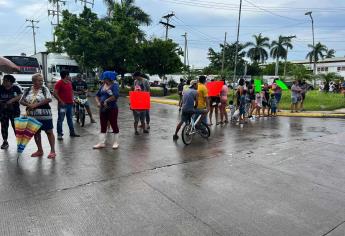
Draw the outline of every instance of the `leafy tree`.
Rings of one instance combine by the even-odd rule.
[[[223,54],[223,50],[225,50],[224,70],[226,74],[233,73],[234,69],[235,60],[236,48],[236,43],[232,43],[234,44],[226,44],[225,48],[224,45],[220,44],[221,50],[222,51],[218,52],[217,53],[214,49],[210,48],[209,47],[208,58],[210,61],[210,63],[208,67],[208,70],[216,72],[215,74],[219,74],[220,70],[221,72]],[[245,62],[243,58],[245,57],[246,53],[244,50],[245,49],[245,45],[241,44],[240,43],[238,47],[237,68],[237,74],[243,74],[244,70],[244,66]]]
[[[270,48],[269,39],[268,37],[263,37],[261,33],[258,35],[253,35],[253,36],[255,40],[256,41],[247,43],[247,46],[252,47],[248,50],[247,54],[247,58],[248,57],[254,62],[259,62],[264,63],[268,58],[268,53],[266,49],[268,49]]]
[[[248,65],[247,68],[247,75],[256,76],[262,75],[262,70],[259,66],[257,62],[255,62],[253,63]]]
[[[171,40],[165,41],[157,38],[152,40],[148,41],[142,43],[140,51],[137,56],[138,58],[139,69],[141,69],[152,75],[153,74],[157,74],[162,77],[167,74],[177,73],[182,71],[183,65],[179,56],[180,52],[178,45]]]
[[[313,78],[313,76],[310,70],[307,70],[305,66],[301,65],[293,65],[292,69],[289,71],[289,75],[293,76],[295,80],[307,80],[311,81]]]
[[[314,46],[309,44],[308,47],[312,49],[311,50],[306,56],[306,58],[310,60],[310,62],[314,62],[315,60],[316,64],[319,60],[324,58],[326,53],[327,53],[327,47],[319,42]]]
[[[333,49],[327,49],[327,51],[325,57],[326,58],[334,58],[335,56],[335,50]]]
[[[292,49],[293,47],[291,43],[291,39],[287,37],[281,36],[280,35],[277,41],[276,40],[272,41],[270,55],[275,59],[276,59],[275,75],[278,75],[279,69],[279,59],[282,58],[282,59],[286,58],[287,54],[287,50],[286,48]]]
[[[63,53],[63,50],[62,45],[57,42],[51,41],[50,42],[46,42],[45,45],[47,49],[47,52],[50,53]]]
[[[320,79],[327,83],[331,82],[332,81],[341,81],[343,78],[339,75],[333,72],[330,73],[322,74],[317,75]]]
[[[107,17],[110,19],[117,16],[121,15],[127,17],[125,18],[130,18],[138,24],[141,25],[150,25],[152,21],[151,20],[150,16],[141,9],[138,7],[134,5],[135,1],[136,0],[121,0],[120,4],[117,1],[113,0],[104,0],[102,1],[106,4],[107,10]]]

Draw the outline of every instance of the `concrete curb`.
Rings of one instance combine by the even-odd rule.
[[[330,113],[310,112],[311,113],[304,112],[292,113],[284,111],[282,112],[278,112],[277,114],[278,116],[289,117],[302,117],[321,118],[345,118],[345,114],[339,113]],[[156,103],[169,105],[173,105],[177,106],[178,105],[178,101],[169,99],[163,99],[152,97],[151,98],[151,102]]]

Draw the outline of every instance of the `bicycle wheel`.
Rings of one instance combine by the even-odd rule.
[[[185,145],[187,145],[191,144],[192,140],[193,133],[192,135],[191,132],[192,126],[190,124],[186,124],[188,125],[185,125],[182,131],[182,139]]]
[[[80,113],[79,117],[80,116],[81,127],[84,127],[85,123],[85,109],[83,108],[81,108],[79,113]]]
[[[197,128],[199,132],[198,132],[200,135],[201,136],[204,138],[208,138],[210,135],[210,130],[208,126],[208,124],[207,126],[204,122],[200,122],[197,126],[196,128]]]

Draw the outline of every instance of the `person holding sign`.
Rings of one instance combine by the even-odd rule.
[[[106,135],[108,123],[110,123],[110,125],[114,134],[114,142],[112,148],[116,150],[119,146],[118,142],[119,130],[117,121],[118,117],[118,113],[117,100],[119,97],[119,86],[116,80],[117,73],[110,71],[104,71],[101,77],[101,80],[104,81],[102,85],[96,95],[96,103],[100,110],[100,123],[101,125],[100,142],[92,148],[96,149],[100,149],[106,147]]]
[[[215,95],[209,96],[210,104],[209,121],[209,125],[213,125],[212,121],[213,111],[215,112],[216,125],[217,125],[221,124],[218,121],[218,116],[219,112],[218,108],[220,103],[220,97],[218,93],[217,95]],[[216,82],[215,81],[213,78],[210,83]]]
[[[140,110],[134,109],[136,110],[131,110],[133,111],[134,121],[134,125],[135,135],[139,135],[138,128],[139,119],[141,123],[141,127],[143,128],[143,133],[149,133],[148,131],[150,119],[148,118],[149,116],[149,110],[147,109],[138,109]],[[144,91],[149,92],[150,90],[149,84],[147,80],[145,79],[144,78],[140,72],[135,72],[133,75],[134,80],[135,78],[134,85],[134,91]],[[146,118],[147,126],[146,126],[145,122],[145,118]]]
[[[272,87],[273,92],[275,95],[277,103],[277,109],[279,113],[280,109],[279,111],[279,105],[282,95],[282,89],[278,84],[279,78],[275,78],[273,82]]]

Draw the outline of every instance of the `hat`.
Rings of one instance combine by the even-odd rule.
[[[103,72],[100,79],[103,80],[107,79],[112,80],[116,80],[117,74],[115,71],[106,71],[104,72]]]
[[[197,80],[193,80],[191,81],[190,82],[190,86],[188,87],[193,87],[194,85],[198,83],[198,81]]]

